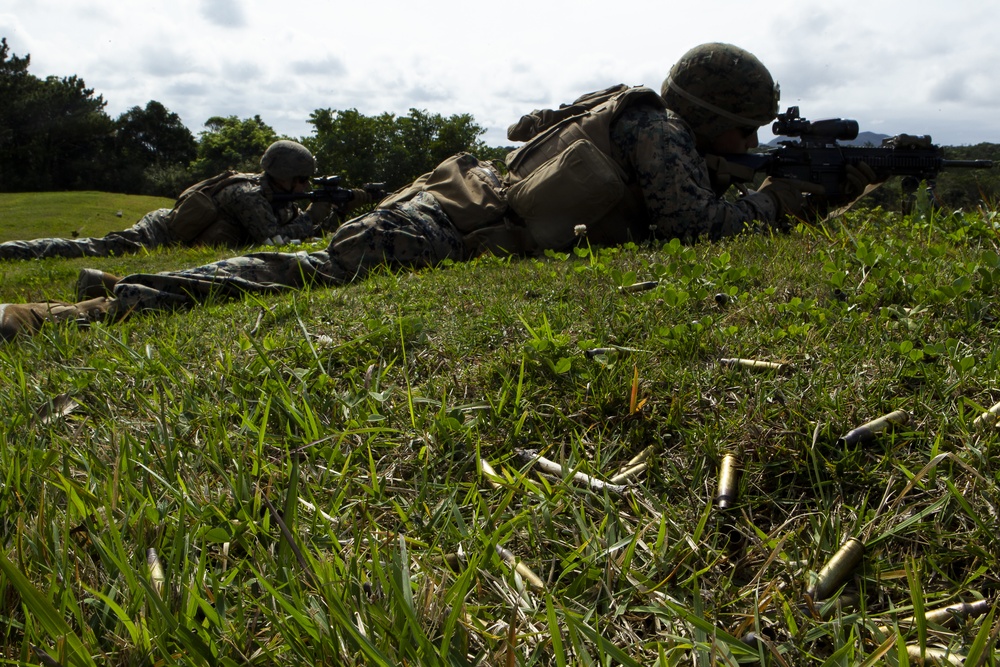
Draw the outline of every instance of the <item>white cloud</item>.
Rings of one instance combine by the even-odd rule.
[[[247,21],[240,3],[235,0],[200,0],[200,14],[212,24],[220,27],[236,29],[246,27]]]
[[[328,55],[321,58],[306,59],[294,61],[289,64],[293,74],[308,77],[341,77],[347,73],[348,69],[343,60],[337,57]]]

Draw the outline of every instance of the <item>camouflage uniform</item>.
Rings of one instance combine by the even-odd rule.
[[[222,217],[239,228],[240,238],[236,242],[237,247],[260,243],[279,235],[285,239],[304,239],[315,234],[316,223],[292,201],[274,205],[270,200],[272,189],[263,174],[247,174],[247,179],[223,188],[212,197]],[[108,233],[105,237],[72,239],[53,238],[12,241],[0,244],[0,260],[19,260],[52,257],[108,256],[139,253],[143,250],[178,243],[169,230],[169,214],[172,209],[163,208],[149,213],[128,230]]]
[[[572,227],[585,223],[590,244],[610,245],[650,238],[715,239],[741,232],[754,222],[775,222],[779,209],[770,194],[751,194],[734,203],[721,198],[728,186],[716,171],[714,181],[703,153],[712,143],[698,135],[693,125],[666,106],[663,96],[650,88],[620,85],[587,94],[557,110],[533,111],[508,129],[509,139],[527,141],[507,156],[510,209],[524,218],[525,227],[544,248],[575,243]],[[615,165],[613,170],[602,167],[602,160],[587,158],[583,143]],[[546,193],[545,205],[539,205],[533,190]]]
[[[116,311],[165,310],[187,307],[210,298],[226,298],[248,293],[271,293],[300,288],[308,284],[337,285],[361,278],[376,267],[426,267],[447,259],[462,261],[467,255],[463,241],[435,199],[427,193],[420,193],[410,200],[386,209],[377,209],[345,223],[335,233],[325,251],[290,253],[271,252],[250,254],[180,271],[127,276],[115,285]]]
[[[662,238],[696,239],[704,236],[714,240],[741,232],[753,221],[774,222],[779,215],[773,198],[765,194],[752,193],[734,202],[725,201],[714,189],[706,162],[695,148],[695,137],[686,123],[675,114],[646,106],[636,106],[626,110],[611,126],[611,137],[615,161],[623,166],[642,194],[646,219],[631,228],[642,238],[652,233]]]

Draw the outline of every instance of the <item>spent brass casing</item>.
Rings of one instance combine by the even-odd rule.
[[[984,427],[996,424],[998,419],[1000,416],[1000,402],[991,407],[988,411],[978,416],[973,422],[973,426],[980,426]]]
[[[741,358],[721,358],[718,363],[727,366],[737,366],[753,370],[763,370],[784,371],[788,369],[789,365],[781,363],[764,361],[760,360]]]
[[[719,510],[726,510],[732,507],[738,500],[739,483],[738,474],[738,462],[736,456],[732,454],[728,454],[723,457],[720,466],[716,499],[716,503]]]
[[[955,665],[961,665],[965,663],[950,649],[937,648],[929,646],[917,644],[906,644],[906,650],[907,656],[913,662],[910,664]]]
[[[466,560],[464,554],[458,553],[450,553],[442,555],[442,560],[453,572],[460,572],[464,570]]]
[[[826,599],[841,586],[857,565],[861,562],[865,549],[864,543],[860,539],[851,537],[847,540],[829,560],[819,573],[815,582],[806,593],[813,601]]]
[[[147,564],[149,571],[151,584],[158,595],[162,595],[165,582],[164,571],[156,550],[155,548],[147,548]]]
[[[926,611],[924,615],[927,621],[946,628],[954,628],[965,618],[982,615],[988,612],[991,606],[990,601],[985,599],[969,603],[959,603],[936,609]],[[900,621],[900,625],[912,625],[916,622],[914,617],[909,617]]]
[[[613,476],[608,481],[612,484],[620,484],[646,470],[649,464],[645,462],[641,462],[625,469]]]
[[[639,282],[626,286],[621,286],[618,288],[621,293],[631,293],[642,292],[654,289],[660,283],[657,281],[647,281],[643,282]]]
[[[883,431],[891,425],[904,425],[908,423],[909,419],[909,414],[904,410],[897,410],[868,422],[850,431],[842,437],[838,439],[838,445],[844,446],[868,442],[874,439],[877,434]]]

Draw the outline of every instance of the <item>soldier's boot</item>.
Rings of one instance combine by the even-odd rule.
[[[109,296],[113,296],[113,288],[121,279],[121,277],[105,272],[93,269],[81,269],[76,286],[76,293],[78,301],[83,301],[99,297]]]
[[[0,340],[9,341],[19,336],[28,336],[36,334],[46,322],[59,322],[71,320],[85,326],[94,321],[116,318],[115,300],[103,296],[73,304],[58,302],[43,302],[20,304],[0,304]]]

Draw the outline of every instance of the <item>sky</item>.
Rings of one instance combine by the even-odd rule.
[[[468,113],[487,131],[483,138],[489,145],[508,145],[505,128],[533,109],[557,107],[585,93],[619,83],[659,87],[673,63],[688,49],[706,42],[729,42],[751,51],[765,64],[781,87],[781,108],[797,104],[803,117],[813,120],[836,117],[857,119],[862,131],[931,135],[936,144],[1000,143],[1000,4],[991,0],[840,0],[836,3],[801,0],[775,0],[765,3],[701,0],[686,3],[646,0],[505,0],[490,2],[448,0],[296,3],[256,0],[0,0],[0,33],[16,56],[30,55],[29,73],[39,77],[76,75],[105,100],[111,117],[156,99],[197,135],[211,116],[260,117],[280,134],[296,138],[312,135],[309,115],[316,109],[356,109],[365,115],[406,114],[413,108],[444,115]],[[766,127],[760,140],[772,138]]]

